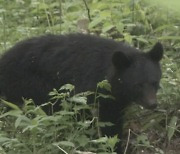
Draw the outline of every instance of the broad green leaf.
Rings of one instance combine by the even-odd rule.
[[[59,90],[69,90],[70,92],[74,90],[75,86],[74,88],[74,85],[70,84],[66,84],[62,86]]]
[[[6,142],[10,140],[10,138],[0,136],[0,143],[2,143]]]
[[[121,22],[119,22],[115,25],[117,29],[121,34],[123,32],[124,28],[125,25]]]
[[[81,104],[86,104],[87,102],[87,97],[82,97],[78,96],[80,97],[74,96],[70,98],[69,97],[69,101]]]
[[[148,40],[147,40],[142,37],[134,37],[139,41],[144,43],[148,43]]]
[[[73,143],[69,141],[61,141],[57,143],[53,143],[53,145],[61,145],[69,147],[75,147],[74,143]]]
[[[89,29],[96,27],[98,24],[103,23],[101,22],[105,19],[103,18],[97,17],[99,18],[96,18],[92,21],[90,23],[88,27],[89,27]]]
[[[15,124],[15,128],[17,128],[19,126],[23,125],[27,125],[31,123],[31,120],[25,116],[23,115],[21,116],[20,116],[16,119]]]
[[[86,135],[81,135],[81,136],[79,136],[76,140],[78,139],[78,145],[82,146],[82,147],[84,147],[89,144],[90,141],[90,138],[88,138]],[[93,154],[93,153],[89,153],[89,154]],[[84,154],[86,154],[85,152]],[[88,153],[87,153],[88,154]]]
[[[180,36],[160,36],[162,37],[158,37],[158,40],[180,40]]]
[[[109,26],[105,26],[102,30],[103,33],[105,33],[112,29],[113,27],[114,29],[114,25],[107,25]]]
[[[101,138],[94,140],[90,141],[92,142],[97,143],[106,143],[108,139],[108,137],[101,137]]]
[[[79,125],[84,128],[88,128],[92,123],[92,121],[88,120],[87,120],[83,122],[79,121],[78,124]]]
[[[64,111],[60,111],[57,113],[60,113],[60,115],[74,115],[75,113],[74,112]]]
[[[16,105],[12,103],[2,99],[0,99],[1,102],[11,108],[15,110],[20,110],[20,108]]]
[[[104,80],[100,82],[98,82],[97,87],[100,88],[105,89],[110,92],[111,92],[111,86],[109,82],[107,81],[109,80]]]
[[[88,91],[84,92],[82,92],[75,95],[75,96],[80,97],[78,96],[83,97],[81,96],[86,97],[94,94],[94,92]]]
[[[98,126],[100,127],[104,127],[109,126],[107,127],[112,126],[114,125],[114,124],[110,122],[98,122]]]
[[[107,99],[107,98],[115,100],[114,99],[116,98],[111,95],[104,94],[100,93],[99,92],[97,98],[103,98]]]
[[[73,108],[75,112],[86,109],[90,109],[92,108],[88,105],[77,105],[74,107]]]
[[[22,111],[20,110],[11,110],[1,115],[0,118],[8,116],[12,116],[17,117],[22,114]]]

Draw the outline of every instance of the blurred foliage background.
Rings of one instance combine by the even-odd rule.
[[[0,52],[1,54],[20,40],[34,36],[43,35],[47,33],[59,34],[76,33],[76,32],[92,34],[114,39],[114,40],[127,42],[128,44],[146,51],[149,49],[158,41],[162,42],[165,51],[162,63],[163,76],[161,82],[161,88],[158,94],[159,104],[159,108],[155,111],[146,110],[136,105],[129,108],[126,113],[126,122],[124,126],[125,132],[123,142],[125,153],[150,154],[180,154],[180,58],[180,4],[179,0],[120,0],[0,0]],[[61,123],[64,127],[59,128],[58,118],[56,114],[50,117],[40,112],[41,117],[45,118],[45,120],[27,116],[27,112],[12,106],[13,112],[5,113],[2,109],[0,119],[0,152],[5,154],[18,153],[30,153],[34,154],[49,153],[79,153],[86,154],[91,151],[93,153],[113,153],[117,139],[116,137],[112,138],[100,138],[95,140],[92,136],[92,132],[97,127],[89,128],[93,122],[89,122],[89,125],[80,124],[74,127],[74,120],[69,117],[72,113],[66,113],[65,119],[61,119]],[[57,129],[58,126],[60,132],[63,132],[62,140],[57,139],[52,130]],[[77,137],[70,138],[74,133],[71,129],[76,130]],[[44,129],[49,129],[48,133],[42,133]],[[36,114],[37,109],[34,105],[33,111]],[[72,128],[68,131],[63,130],[67,127]],[[25,107],[33,103],[26,102]],[[47,139],[47,134],[51,139],[50,143]],[[56,121],[56,124],[52,124],[52,121]],[[81,129],[87,131],[77,131]],[[58,149],[54,150],[54,145]],[[41,136],[42,140],[37,139]],[[86,105],[81,108],[87,108]],[[51,124],[52,129],[49,128]]]

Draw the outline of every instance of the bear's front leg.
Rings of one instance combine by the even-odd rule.
[[[118,137],[120,140],[117,145],[116,150],[117,154],[122,154],[123,152],[121,146],[122,131],[123,125],[123,115],[122,111],[119,107],[116,102],[102,102],[100,105],[99,114],[101,123],[102,122],[110,122],[114,125],[110,126],[108,126],[101,128],[101,130],[102,136],[106,136],[110,137],[110,136],[112,137],[116,135],[118,135]]]

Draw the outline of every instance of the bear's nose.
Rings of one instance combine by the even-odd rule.
[[[151,109],[155,109],[157,106],[157,101],[155,100],[149,100],[148,103],[148,108]]]

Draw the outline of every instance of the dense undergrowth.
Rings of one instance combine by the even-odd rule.
[[[0,0],[0,50],[1,54],[19,40],[33,36],[42,35],[46,33],[63,34],[75,32],[79,32],[88,33],[105,37],[112,38],[118,41],[125,41],[131,45],[146,51],[154,44],[158,41],[162,42],[165,50],[162,66],[163,74],[161,82],[161,88],[158,93],[159,107],[154,111],[145,110],[136,105],[129,108],[126,113],[126,122],[124,126],[125,131],[123,141],[124,148],[125,153],[150,154],[178,154],[180,150],[180,68],[180,26],[179,3],[177,0],[172,2],[173,6],[166,0],[149,1],[147,0],[109,0],[104,1],[100,0],[12,0]],[[5,112],[3,107],[1,107],[0,120],[0,153],[5,154],[18,153],[22,154],[61,153],[77,153],[86,154],[87,152],[100,153],[113,153],[115,148],[115,144],[118,140],[116,136],[112,138],[100,137],[99,127],[106,125],[110,125],[110,123],[102,124],[97,118],[90,114],[86,115],[86,113],[79,115],[84,110],[92,110],[92,107],[86,104],[87,96],[92,93],[87,92],[83,94],[69,95],[69,92],[65,93],[58,93],[54,90],[51,95],[60,97],[63,101],[62,105],[62,110],[50,116],[46,115],[40,108],[33,105],[33,101],[26,100],[23,109],[2,100],[0,104],[5,104],[13,108],[10,112]],[[73,91],[73,86],[69,86],[68,89]]]

